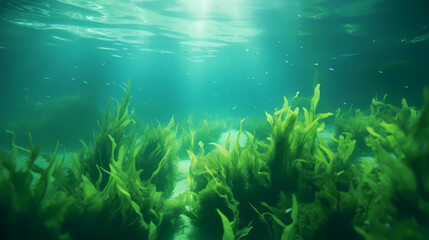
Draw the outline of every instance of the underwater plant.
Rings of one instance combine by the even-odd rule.
[[[73,210],[67,211],[63,227],[74,239],[88,239],[100,237],[100,233],[90,231],[92,229],[102,227],[108,229],[103,232],[103,238],[115,239],[125,235],[130,239],[157,239],[160,232],[161,225],[169,223],[173,218],[177,218],[184,209],[184,204],[178,204],[176,199],[166,200],[173,190],[177,173],[177,159],[175,141],[176,133],[171,129],[174,125],[173,118],[167,127],[158,126],[158,128],[148,127],[141,137],[137,137],[134,128],[126,129],[134,120],[130,117],[133,111],[128,110],[130,99],[129,91],[131,87],[129,83],[122,99],[112,114],[108,110],[101,126],[101,133],[96,137],[94,146],[90,148],[85,145],[81,154],[72,154],[73,164],[69,170],[74,177],[74,181],[78,183],[73,195]],[[79,226],[84,223],[85,227]]]
[[[140,175],[141,181],[148,181],[156,186],[157,191],[163,192],[164,196],[167,197],[171,194],[175,186],[176,177],[178,173],[177,166],[179,158],[177,156],[178,148],[175,141],[177,132],[176,130],[172,129],[175,125],[173,117],[166,127],[162,127],[160,123],[157,128],[148,126],[141,137],[139,139],[142,145],[141,148],[136,157],[136,169],[145,169]]]
[[[303,121],[298,120],[299,107],[292,111],[286,98],[283,107],[272,115],[266,113],[267,119],[271,126],[271,135],[268,139],[270,143],[256,140],[252,134],[248,132],[249,144],[243,147],[238,144],[238,135],[231,152],[228,143],[224,146],[214,144],[217,149],[205,155],[203,142],[199,143],[201,149],[198,155],[193,154],[192,149],[188,152],[192,160],[188,180],[190,188],[195,194],[195,204],[191,210],[191,218],[195,219],[194,224],[198,227],[202,227],[211,232],[219,232],[221,219],[214,223],[215,209],[219,209],[228,218],[240,223],[239,227],[244,229],[253,228],[247,234],[246,239],[260,239],[267,236],[271,239],[295,239],[305,236],[310,239],[314,237],[316,232],[323,228],[324,220],[335,219],[339,214],[329,213],[331,206],[331,201],[338,201],[338,191],[335,184],[341,182],[348,187],[353,179],[353,173],[348,170],[349,164],[348,159],[353,151],[355,142],[349,136],[341,137],[337,140],[339,145],[337,155],[317,141],[317,133],[323,130],[324,124],[320,120],[332,115],[332,113],[315,113],[320,96],[319,85],[317,85],[311,103],[310,110],[303,108]],[[307,228],[299,225],[312,223],[314,204],[324,213],[319,223]],[[236,211],[226,199],[238,201],[238,213],[233,213]],[[303,210],[298,213],[298,204],[299,200],[303,206]],[[211,221],[210,228],[206,225],[199,223]],[[213,185],[225,191],[213,190]],[[261,213],[261,209],[267,209],[267,213]],[[354,230],[351,224],[348,229]],[[242,134],[241,127],[238,134]],[[338,223],[333,220],[332,225]],[[299,217],[304,220],[298,221]]]
[[[15,134],[9,131],[12,136],[12,145],[9,153],[0,153],[0,239],[32,239],[36,238],[51,239],[67,239],[67,234],[62,233],[60,224],[67,208],[67,198],[62,192],[57,192],[51,183],[51,177],[57,165],[62,163],[63,159],[58,163],[56,159],[59,145],[57,144],[53,155],[40,154],[40,146],[34,146],[30,134],[29,149],[18,147],[15,143]],[[19,164],[19,149],[28,154],[23,164]],[[40,155],[44,158],[46,167],[36,163],[36,162]]]
[[[245,130],[246,118],[240,121],[236,137],[231,129],[225,143],[203,142],[191,128],[188,132],[190,165],[187,179],[190,190],[179,194],[174,190],[178,173],[178,128],[173,119],[166,125],[146,126],[143,132],[136,130],[136,122],[131,118],[133,111],[128,110],[130,102],[129,83],[122,99],[111,112],[109,107],[94,144],[89,146],[82,141],[82,153],[71,153],[71,162],[65,156],[58,159],[58,143],[53,154],[41,154],[39,146],[33,145],[31,135],[28,149],[17,146],[13,132],[11,151],[0,154],[0,235],[1,239],[27,239],[32,238],[55,239],[172,239],[174,233],[184,228],[182,215],[188,217],[195,228],[194,238],[234,240],[243,239],[368,239],[429,239],[429,89],[424,89],[424,105],[421,111],[409,106],[404,98],[399,108],[374,98],[370,117],[354,111],[355,117],[337,116],[340,120],[357,122],[356,126],[365,126],[367,146],[372,150],[374,157],[354,161],[353,154],[359,149],[357,132],[346,130],[331,138],[333,143],[328,145],[320,135],[325,126],[323,120],[334,114],[316,112],[320,96],[320,85],[315,86],[309,109],[291,107],[286,97],[281,108],[266,116],[269,133],[256,136],[258,128],[253,128],[253,133]],[[21,161],[19,150],[28,153],[26,160]],[[247,144],[240,144],[240,135],[246,135]]]
[[[427,239],[429,235],[429,170],[429,122],[429,90],[424,88],[424,106],[420,113],[407,105],[406,100],[403,98],[401,108],[396,107],[373,100],[373,105],[382,107],[381,116],[384,120],[381,124],[387,134],[383,135],[368,126],[367,129],[370,134],[366,139],[367,143],[375,153],[375,162],[378,166],[367,164],[367,174],[372,176],[364,178],[373,196],[370,203],[361,200],[360,205],[364,208],[364,213],[367,217],[362,224],[356,226],[356,230],[367,239]]]
[[[193,137],[195,142],[204,142],[209,143],[217,141],[223,132],[224,132],[228,129],[227,124],[224,120],[216,119],[215,117],[205,114],[206,118],[202,119],[198,119],[198,121],[193,121],[193,115],[190,115],[186,122],[181,123],[181,130],[179,133],[178,145],[180,150],[178,155],[187,157],[187,150],[190,148],[192,139]],[[207,146],[211,149],[210,150],[214,149],[214,147]],[[199,149],[193,149],[193,151],[199,151]]]
[[[368,116],[359,109],[353,107],[350,107],[348,111],[342,112],[340,108],[338,108],[335,114],[334,127],[335,137],[338,137],[344,133],[351,134],[352,138],[356,140],[356,147],[360,150],[356,152],[366,151],[370,151],[369,150],[365,142],[365,137],[369,136],[366,127],[369,126],[382,132],[381,119],[377,117],[376,111],[371,104],[371,111]]]

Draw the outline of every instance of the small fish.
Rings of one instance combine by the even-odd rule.
[[[88,84],[88,82],[86,81],[82,81],[84,84]]]
[[[73,78],[70,79],[73,81],[75,81],[77,79],[73,77]]]
[[[106,85],[109,86],[110,86],[110,83],[106,82]]]
[[[118,51],[118,49],[106,47],[97,47],[97,49],[103,50],[114,51]]]
[[[330,71],[334,71],[334,68],[330,67],[332,68],[329,68]]]
[[[347,57],[356,56],[360,54],[358,53],[346,53],[344,54],[339,55],[342,57]]]
[[[45,95],[46,98],[50,98],[50,96],[49,95]]]
[[[384,72],[381,70],[378,71],[379,74],[383,74]]]
[[[67,41],[69,40],[58,36],[51,36],[52,38],[62,41]]]
[[[45,77],[42,79],[46,80],[50,80],[52,78],[48,77]]]
[[[314,63],[314,66],[319,66],[319,63]]]
[[[286,214],[292,211],[292,208],[289,208],[285,210],[285,214]]]
[[[234,106],[231,110],[232,111],[234,111],[237,107],[238,106]]]
[[[24,88],[25,91],[29,91],[29,89],[28,88]]]
[[[289,61],[287,60],[283,61],[286,63],[289,63]]]

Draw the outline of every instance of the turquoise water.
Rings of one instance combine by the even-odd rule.
[[[429,239],[429,176],[428,172],[429,90],[423,107],[423,88],[429,85],[429,5],[426,0],[110,0],[97,1],[68,0],[0,1],[0,239],[217,239],[316,239]],[[104,118],[106,109],[121,108]],[[131,96],[130,115],[126,112],[128,101],[127,96]],[[11,147],[12,131],[16,136],[16,146]]]
[[[421,106],[421,89],[428,81],[429,23],[424,0],[401,1],[366,0],[350,1],[247,0],[131,1],[82,1],[62,0],[58,1],[0,1],[0,9],[0,74],[1,84],[0,91],[1,129],[12,129],[18,132],[33,131],[35,135],[50,134],[44,140],[60,139],[56,133],[47,133],[46,128],[57,122],[59,129],[71,128],[60,133],[64,142],[76,142],[77,136],[86,139],[91,137],[89,129],[96,128],[96,121],[104,111],[107,97],[119,98],[123,83],[132,80],[133,107],[141,118],[166,121],[173,115],[178,119],[185,118],[190,114],[204,114],[241,118],[249,116],[264,117],[264,112],[281,105],[283,96],[294,96],[298,90],[302,96],[310,95],[315,84],[313,73],[318,71],[322,91],[321,108],[333,111],[337,108],[352,105],[367,109],[372,97],[388,93],[390,102],[397,103],[405,96],[411,105]]]

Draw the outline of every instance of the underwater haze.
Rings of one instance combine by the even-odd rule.
[[[428,62],[429,42],[427,6],[424,0],[400,1],[365,0],[355,1],[271,1],[249,0],[220,1],[200,0],[178,1],[1,1],[0,61],[2,128],[14,129],[25,127],[27,131],[36,128],[34,121],[42,121],[41,125],[53,120],[43,118],[41,110],[51,111],[56,102],[77,96],[88,104],[73,121],[64,113],[57,116],[83,133],[93,126],[99,112],[103,112],[107,97],[119,97],[122,83],[132,79],[133,106],[141,118],[167,120],[173,115],[179,117],[206,112],[211,115],[242,117],[251,116],[263,116],[264,112],[280,105],[283,97],[293,95],[298,91],[304,95],[309,95],[315,85],[313,75],[316,70],[325,95],[321,102],[324,108],[334,109],[345,106],[367,107],[372,97],[388,94],[391,101],[397,103],[405,96],[413,105],[422,105],[421,88],[429,80]],[[62,138],[67,138],[68,132],[64,131]],[[51,135],[55,142],[60,137]]]
[[[0,194],[11,197],[0,197],[0,225],[9,226],[9,231],[0,230],[1,239],[97,239],[198,239],[429,239],[429,92],[426,88],[429,84],[429,3],[424,0],[95,0],[0,0]],[[28,236],[20,232],[21,220],[29,224]]]

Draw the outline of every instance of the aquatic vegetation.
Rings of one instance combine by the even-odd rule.
[[[226,122],[207,115],[206,114],[207,118],[194,122],[191,114],[187,120],[181,124],[181,130],[179,133],[178,145],[180,150],[178,155],[187,157],[187,151],[191,145],[192,138],[194,138],[194,141],[198,142],[200,141],[208,143],[215,142],[219,139],[220,135],[228,129]],[[209,146],[210,150],[215,148]],[[199,151],[197,149],[193,151]]]
[[[42,154],[43,159],[47,162],[47,167],[41,167],[35,163],[40,154],[40,146],[34,146],[30,135],[29,149],[22,148],[15,145],[15,133],[9,132],[12,136],[12,144],[10,152],[6,153],[1,153],[0,158],[0,223],[2,227],[0,229],[0,237],[3,239],[31,239],[35,237],[46,239],[61,239],[65,237],[61,229],[60,223],[67,208],[66,195],[55,192],[50,183],[50,179],[56,167],[60,163],[56,161],[58,149],[58,143],[53,156]],[[18,150],[25,151],[28,155],[25,160],[22,167],[18,165]]]
[[[174,188],[177,175],[177,164],[179,160],[177,156],[178,148],[175,143],[177,131],[172,129],[175,125],[173,117],[166,127],[162,127],[160,123],[157,128],[148,126],[141,137],[139,139],[141,142],[141,148],[136,157],[136,168],[145,170],[140,175],[141,181],[149,181],[156,186],[156,190],[163,192],[164,196],[167,197],[171,194]]]
[[[1,156],[2,172],[6,171],[1,193],[7,193],[12,199],[3,198],[2,208],[13,209],[3,219],[12,226],[8,236],[15,236],[17,228],[27,217],[36,222],[29,232],[36,231],[33,235],[57,240],[61,237],[76,239],[92,239],[96,238],[117,239],[127,235],[127,239],[157,239],[163,225],[167,226],[184,211],[186,196],[180,196],[176,199],[168,200],[164,197],[170,194],[175,183],[174,174],[177,170],[177,158],[174,154],[174,144],[175,132],[170,129],[174,124],[173,120],[166,128],[159,127],[145,138],[137,140],[130,124],[134,122],[128,109],[130,97],[129,95],[130,83],[121,101],[110,115],[109,107],[99,134],[96,138],[94,146],[90,147],[83,143],[83,151],[79,154],[71,154],[72,160],[70,164],[55,162],[56,150],[53,158],[43,155],[49,163],[46,169],[41,168],[34,164],[39,152],[39,148],[30,148],[28,161],[23,171],[15,171],[16,147],[14,140],[12,153]],[[145,169],[137,169],[138,163],[146,168],[150,178],[146,179],[142,173]],[[40,179],[32,181],[32,172],[40,174]],[[148,163],[152,161],[151,166],[157,166],[150,170]],[[15,209],[7,205],[17,204]],[[94,231],[94,229],[103,229],[103,231]],[[164,235],[172,231],[164,231]]]
[[[429,175],[428,171],[429,147],[429,89],[424,89],[424,105],[422,111],[418,113],[407,105],[405,99],[402,100],[402,105],[400,109],[394,106],[372,101],[375,106],[382,105],[385,109],[382,116],[386,120],[381,124],[387,133],[383,136],[370,127],[366,128],[371,135],[365,140],[375,153],[375,160],[379,167],[370,166],[367,168],[376,172],[372,178],[380,181],[376,181],[366,178],[367,183],[374,195],[375,207],[367,208],[371,203],[361,204],[366,210],[368,224],[363,224],[356,227],[357,231],[367,239],[428,239],[427,225],[429,220]],[[394,117],[385,114],[385,111],[392,111],[396,113]],[[380,212],[385,213],[380,216]]]
[[[342,112],[340,108],[336,111],[335,115],[334,126],[335,137],[339,137],[340,135],[345,133],[350,134],[352,138],[356,140],[356,146],[360,151],[367,150],[367,147],[365,142],[365,138],[369,135],[366,129],[367,126],[371,126],[374,130],[375,129],[382,131],[381,123],[381,119],[378,118],[374,108],[371,104],[371,112],[368,116],[360,110],[353,107],[354,106],[350,107],[348,111]]]
[[[130,83],[122,98],[112,110],[109,106],[93,146],[82,142],[83,148],[80,153],[71,153],[71,162],[58,157],[58,143],[52,155],[40,154],[40,147],[33,145],[31,137],[28,149],[17,146],[13,132],[11,152],[0,153],[0,213],[2,228],[0,232],[1,239],[22,238],[67,239],[137,239],[171,239],[173,233],[181,229],[179,216],[184,215],[190,219],[197,232],[196,239],[202,236],[206,239],[383,239],[427,239],[429,218],[429,110],[429,90],[424,90],[424,106],[420,112],[409,106],[404,98],[399,107],[374,99],[371,106],[371,113],[368,117],[357,110],[336,114],[337,127],[342,128],[328,146],[318,134],[326,127],[323,121],[334,113],[317,113],[317,107],[320,97],[320,84],[316,85],[308,108],[293,108],[286,97],[281,108],[265,115],[269,132],[265,137],[256,137],[256,132],[267,127],[252,129],[253,133],[245,130],[246,119],[241,120],[236,136],[230,131],[225,143],[219,144],[204,135],[216,134],[221,123],[207,133],[197,136],[198,130],[181,131],[189,138],[188,156],[191,160],[187,181],[190,190],[174,198],[170,197],[176,183],[179,147],[187,146],[178,144],[178,127],[172,117],[168,125],[146,126],[142,132],[138,131],[130,109]],[[374,155],[374,159],[351,160],[355,151],[360,151],[358,144],[362,137]],[[18,150],[29,154],[23,164],[19,164]],[[247,144],[240,144],[241,135],[247,136]],[[201,128],[210,126],[207,120]],[[362,126],[367,133],[359,132]]]

